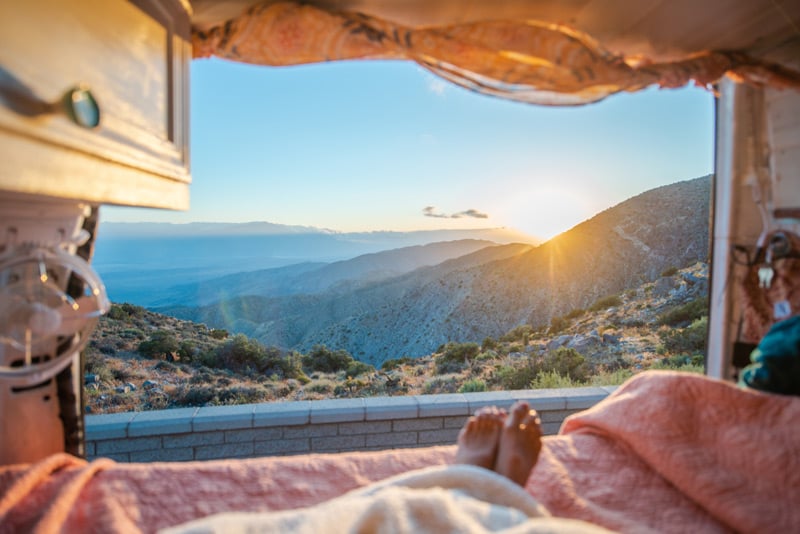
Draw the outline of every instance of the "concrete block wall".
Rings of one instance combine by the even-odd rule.
[[[588,388],[492,392],[269,403],[232,406],[221,406],[86,416],[86,442],[88,458],[106,457],[125,462],[182,461],[377,450],[453,444],[467,417],[483,406],[495,405],[508,408],[517,400],[527,400],[540,414],[545,434],[555,434],[567,416],[592,406],[610,394],[615,387],[592,387]]]

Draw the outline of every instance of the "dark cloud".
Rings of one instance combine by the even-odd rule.
[[[488,218],[489,216],[488,214],[480,212],[474,209],[469,209],[467,210],[455,215],[458,215],[468,217],[484,219]]]
[[[467,217],[484,219],[489,218],[489,215],[474,209],[470,209],[452,214],[449,215],[444,213],[437,213],[435,206],[426,206],[423,210],[423,216],[437,218],[452,218],[454,219]]]

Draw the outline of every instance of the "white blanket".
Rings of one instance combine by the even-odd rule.
[[[528,533],[605,533],[609,531],[582,521],[554,518],[523,489],[506,478],[486,469],[464,465],[435,467],[409,472],[351,492],[312,507],[278,512],[254,513],[223,513],[162,531],[167,534],[286,532],[316,534],[351,532],[403,533],[483,533],[487,532]]]

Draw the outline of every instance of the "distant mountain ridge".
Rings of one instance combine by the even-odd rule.
[[[539,246],[513,245],[489,247],[432,267],[424,267],[400,276],[346,290],[328,291],[320,294],[273,297],[236,297],[211,306],[160,309],[164,313],[253,336],[268,345],[305,350],[318,343],[349,350],[355,357],[374,364],[404,355],[421,356],[447,341],[480,341],[487,336],[496,337],[520,324],[546,325],[553,317],[587,306],[599,298],[654,280],[668,267],[682,267],[708,258],[708,229],[711,179],[707,176],[654,189],[620,203]]]
[[[158,300],[152,301],[154,306],[175,304],[194,305],[210,304],[232,296],[256,295],[265,296],[281,296],[299,294],[314,294],[329,290],[343,291],[404,274],[424,266],[435,265],[452,258],[460,257],[497,244],[483,240],[457,240],[402,248],[362,255],[352,259],[329,263],[305,263],[276,268],[234,274],[195,283],[178,285],[161,292]]]
[[[538,243],[530,236],[508,228],[395,232],[368,232],[346,233],[308,227],[278,225],[271,223],[194,223],[181,225],[161,223],[102,223],[92,264],[105,282],[111,299],[117,302],[128,302],[144,306],[162,305],[175,301],[161,296],[175,293],[174,287],[202,283],[209,280],[238,273],[295,266],[301,271],[310,264],[320,264],[352,259],[363,255],[439,242],[474,240],[496,243],[526,242]]]

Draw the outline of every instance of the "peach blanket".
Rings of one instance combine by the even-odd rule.
[[[566,420],[559,435],[545,439],[542,455],[525,488],[555,516],[581,519],[624,532],[788,532],[800,529],[800,398],[764,394],[699,376],[667,372],[647,372],[633,378],[600,404]],[[0,467],[0,532],[149,532],[219,512],[285,510],[314,505],[379,480],[415,469],[452,462],[453,446],[391,451],[182,463],[120,464],[105,459],[90,463],[65,455],[54,455],[37,464]]]

